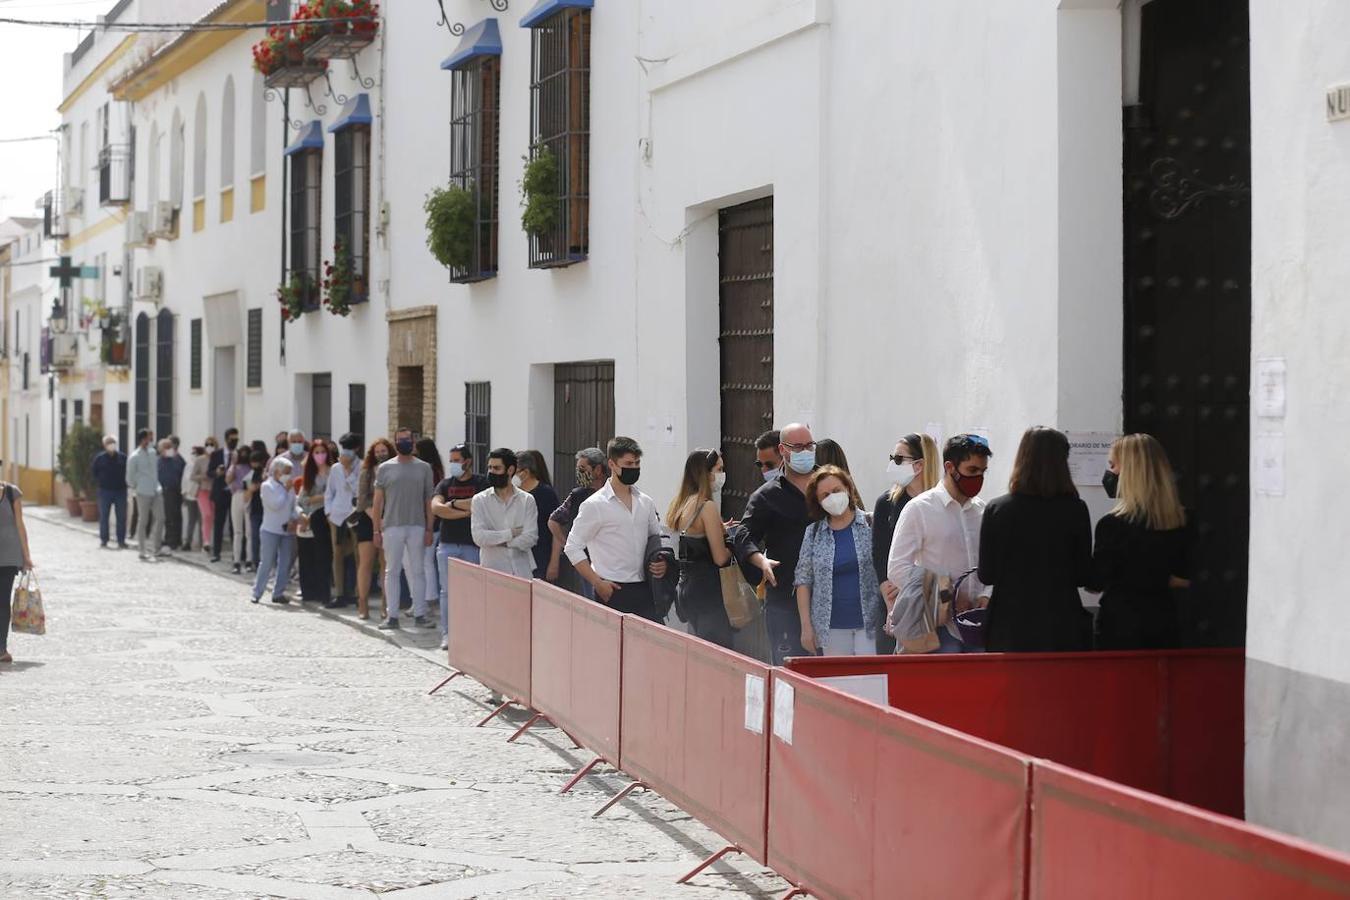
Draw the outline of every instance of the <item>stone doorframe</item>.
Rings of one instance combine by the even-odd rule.
[[[422,398],[422,433],[433,436],[436,432],[437,373],[437,306],[424,306],[389,311],[386,315],[389,339],[387,363],[388,371],[388,434],[392,435],[399,426],[399,367],[421,366],[423,371]]]

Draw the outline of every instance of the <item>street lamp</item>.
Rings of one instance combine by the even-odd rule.
[[[50,326],[53,332],[59,334],[63,334],[67,331],[68,323],[64,307],[60,300],[53,300],[52,309],[50,316]]]

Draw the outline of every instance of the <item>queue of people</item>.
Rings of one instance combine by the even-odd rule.
[[[769,659],[777,665],[792,655],[1163,648],[1179,643],[1176,592],[1188,585],[1190,534],[1166,454],[1149,435],[1126,435],[1112,446],[1102,484],[1116,505],[1095,527],[1069,473],[1069,440],[1054,428],[1028,428],[1017,450],[1006,494],[986,503],[981,495],[993,450],[980,434],[957,434],[940,447],[929,434],[907,433],[892,448],[884,464],[889,487],[867,509],[838,442],[815,439],[808,425],[794,423],[757,439],[755,465],[763,479],[737,522],[724,518],[720,503],[727,463],[719,449],[691,451],[663,523],[654,499],[640,488],[642,448],[626,436],[576,453],[575,488],[560,500],[541,452],[497,447],[480,460],[462,443],[443,457],[433,441],[402,429],[365,447],[361,435],[311,439],[297,429],[242,445],[236,428],[191,448],[190,460],[178,458],[178,440],[141,431],[129,458],[110,436],[90,466],[99,489],[100,543],[126,546],[126,497],[133,496],[133,528],[142,560],[197,546],[218,562],[228,537],[234,572],[253,575],[253,600],[288,604],[287,586],[298,577],[300,598],[332,608],[356,604],[358,616],[379,618],[381,630],[401,629],[401,605],[410,607],[413,627],[449,632],[447,562],[457,558],[526,578],[541,578],[619,610],[664,622],[671,606],[696,636],[731,649],[737,641],[726,597],[754,587],[761,599]],[[1081,601],[1080,589],[1102,595],[1096,622]],[[371,610],[372,587],[378,583],[382,606]]]

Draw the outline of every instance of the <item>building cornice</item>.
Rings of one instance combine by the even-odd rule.
[[[120,77],[109,89],[116,99],[127,101],[139,101],[207,59],[218,50],[238,39],[242,32],[235,30],[186,32],[162,47],[140,65]],[[200,22],[223,23],[256,22],[266,18],[265,0],[226,0],[202,18]]]
[[[67,95],[58,108],[58,112],[64,114],[95,84],[107,75],[109,71],[131,48],[137,42],[137,34],[131,34],[126,37]]]

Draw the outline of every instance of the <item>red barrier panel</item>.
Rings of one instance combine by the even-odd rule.
[[[1028,824],[1029,758],[831,689],[798,674],[778,669],[774,670],[769,778],[768,865],[816,897],[861,899],[875,897],[1023,897]]]
[[[470,673],[487,686],[527,707],[531,707],[532,597],[532,582],[488,569],[482,569],[483,589],[483,654],[479,664],[481,673]]]
[[[532,706],[615,768],[620,765],[620,701],[623,615],[599,604],[538,580],[533,583],[531,694]]]
[[[1036,762],[1033,777],[1033,814],[1030,883],[1032,900],[1077,900],[1087,897],[1139,900],[1188,900],[1198,897],[1304,900],[1350,897],[1350,858],[1237,821],[1134,790],[1049,763]]]
[[[452,558],[449,562],[447,587],[449,602],[448,656],[451,666],[463,673],[475,676],[482,671],[481,663],[487,652],[485,637],[484,604],[485,587],[482,569],[478,566]]]
[[[758,862],[766,861],[765,814],[768,758],[766,701],[770,671],[769,666],[693,637],[634,616],[626,616],[623,623],[622,768],[700,820]]]
[[[1047,758],[1127,785],[1203,805],[1217,812],[1242,814],[1243,694],[1244,660],[1240,649],[1153,652],[1046,654],[984,654],[801,658],[788,661],[788,668],[812,677],[885,673],[891,706],[1032,756]]]

